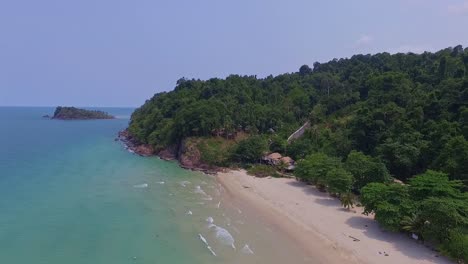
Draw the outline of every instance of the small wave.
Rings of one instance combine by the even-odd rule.
[[[235,241],[233,237],[229,232],[229,231],[221,227],[214,224],[214,220],[210,215],[206,220],[208,223],[208,228],[214,228],[215,232],[215,236],[221,243],[225,245],[230,246],[234,249],[236,249],[235,244],[234,246]]]
[[[194,192],[197,193],[207,196],[208,196],[205,191],[200,187],[202,186],[197,185],[195,188]]]
[[[162,185],[166,183],[164,181],[160,181],[158,182],[157,183]]]
[[[230,246],[234,249],[236,249],[234,243],[235,241],[232,235],[225,229],[221,227],[214,225],[216,234],[215,234],[217,239],[223,244]]]
[[[218,205],[217,203],[217,207],[219,210],[221,203],[221,201],[219,201]]]
[[[185,213],[188,215],[193,215],[192,210],[191,212],[190,210]]]
[[[241,252],[245,254],[250,255],[254,254],[254,253],[250,248],[248,244],[245,244],[241,251]]]
[[[135,185],[132,187],[137,188],[147,188],[148,186],[148,184],[146,183],[141,184]]]
[[[114,117],[117,119],[128,119],[131,117],[128,115],[115,115]]]
[[[183,187],[185,187],[191,183],[188,181],[182,181],[178,183]]]
[[[200,240],[205,244],[207,248],[213,256],[217,256],[216,254],[208,243],[206,239],[207,238],[205,238],[200,234],[198,234]]]
[[[210,196],[208,195],[205,197],[201,199],[205,200],[210,201],[214,199]]]

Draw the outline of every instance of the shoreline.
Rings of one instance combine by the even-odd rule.
[[[400,233],[394,233],[383,231],[372,217],[363,215],[361,207],[356,207],[348,211],[342,207],[339,201],[325,193],[319,191],[314,187],[292,179],[284,178],[258,178],[249,175],[243,170],[232,170],[225,172],[218,172],[216,179],[224,187],[226,198],[236,203],[245,210],[249,210],[271,224],[277,227],[277,231],[291,238],[306,255],[313,259],[315,263],[389,263],[411,264],[434,263],[453,263],[436,252]]]

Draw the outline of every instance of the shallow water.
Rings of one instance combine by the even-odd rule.
[[[132,109],[107,108],[103,109],[120,118],[113,120],[77,121],[65,121],[42,119],[41,115],[53,113],[53,108],[26,108],[0,107],[0,263],[42,263],[46,264],[65,263],[237,263],[309,263],[292,244],[254,214],[248,213],[224,198],[223,190],[213,177],[181,169],[176,163],[163,161],[156,158],[142,158],[126,151],[120,142],[113,141],[117,132],[126,126]]]

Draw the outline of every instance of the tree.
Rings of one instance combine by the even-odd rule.
[[[409,192],[413,200],[417,201],[421,201],[431,197],[445,197],[459,199],[463,196],[460,190],[463,186],[461,182],[457,181],[450,181],[447,174],[440,172],[429,170],[424,173],[415,176],[409,180]]]
[[[409,215],[412,210],[413,206],[412,202],[411,202],[407,186],[398,184],[369,183],[361,191],[361,202],[364,206],[364,214],[375,213],[375,218],[384,228],[392,231],[396,231],[400,230],[401,221],[405,216]]]
[[[341,203],[343,207],[349,210],[350,209],[354,207],[354,196],[351,192],[347,192],[343,194],[341,194],[339,198]]]
[[[371,157],[364,154],[360,152],[354,150],[349,153],[346,160],[345,165],[346,170],[352,174],[354,178],[354,189],[358,191],[367,184],[373,182],[385,182],[389,181],[390,177],[388,172],[384,164],[376,160]]]
[[[420,235],[422,232],[424,226],[424,222],[417,213],[413,213],[412,214],[403,216],[401,222],[400,221],[401,229],[404,231],[415,234]]]
[[[259,161],[267,148],[265,140],[259,136],[253,136],[239,142],[234,152],[234,156],[235,160],[242,162],[253,163]]]
[[[435,166],[439,168],[443,171],[449,174],[452,179],[458,179],[463,181],[468,185],[468,141],[462,136],[458,136],[449,140],[443,149],[440,153],[440,155],[435,162]]]
[[[341,167],[341,161],[337,158],[329,156],[323,153],[315,153],[308,156],[304,159],[298,162],[294,173],[299,178],[308,182],[316,184],[320,187],[325,187],[327,183],[327,175],[328,171]]]
[[[299,74],[302,76],[304,76],[312,73],[312,69],[307,65],[302,65],[299,70]]]
[[[432,241],[437,243],[441,243],[448,240],[451,229],[452,230],[460,228],[466,228],[468,225],[468,205],[466,201],[443,197],[444,198],[434,197],[430,197],[420,203],[418,209],[420,212],[420,217],[425,223],[422,230],[423,237],[427,240]]]
[[[330,170],[326,173],[326,182],[329,193],[336,194],[339,196],[342,194],[347,193],[351,190],[351,187],[353,183],[353,178],[351,174],[342,168],[338,167],[339,168],[334,168]]]
[[[442,250],[447,253],[447,254],[453,258],[464,262],[458,262],[461,263],[468,263],[468,234],[464,233],[463,230],[452,230],[449,235],[448,241],[444,242],[442,245]]]

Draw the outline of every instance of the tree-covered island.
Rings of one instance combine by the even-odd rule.
[[[53,116],[51,117],[52,119],[69,120],[82,120],[103,119],[114,119],[115,117],[105,112],[96,110],[89,110],[72,107],[66,107],[58,106],[55,110]]]

